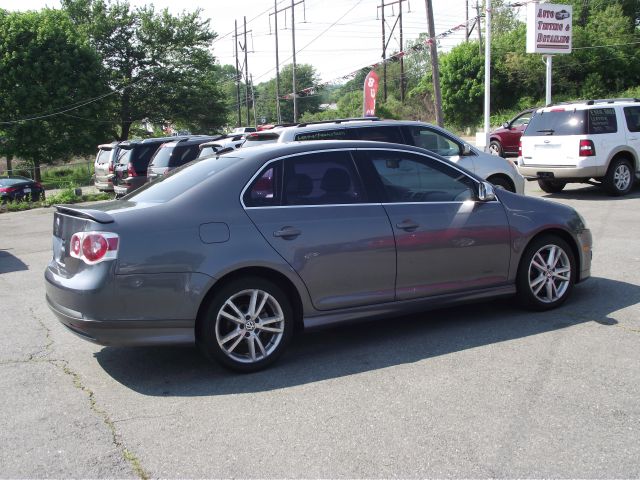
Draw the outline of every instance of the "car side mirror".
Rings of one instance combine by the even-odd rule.
[[[463,144],[462,149],[462,156],[466,156],[471,154],[472,153],[470,145],[466,144]]]
[[[502,125],[502,127],[506,129],[510,129],[510,125],[509,122],[504,122]]]
[[[496,199],[493,185],[488,182],[483,182],[478,185],[478,193],[477,197],[479,201],[484,202],[488,202]]]

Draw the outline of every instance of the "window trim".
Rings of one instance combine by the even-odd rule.
[[[402,152],[418,155],[440,163],[447,167],[455,170],[467,177],[478,187],[483,181],[476,178],[449,161],[445,159],[441,159],[421,152],[399,148],[367,147],[341,148],[317,150],[289,154],[271,159],[264,163],[248,181],[242,189],[239,196],[240,204],[244,210],[252,209],[299,208],[310,208],[344,206],[355,207],[363,206],[386,205],[399,205],[416,204],[425,205],[425,202],[384,202],[380,196],[379,187],[376,187],[374,191],[367,185],[361,171],[360,161],[353,153],[373,151]],[[373,193],[372,199],[377,201],[365,203],[335,204],[317,205],[281,205],[283,199],[279,199],[279,205],[273,206],[247,206],[244,201],[244,197],[247,190],[261,173],[270,165],[288,158],[322,152],[346,152],[350,154],[362,183],[365,190],[369,194]],[[460,201],[438,201],[430,202],[427,204],[457,204],[464,203],[464,199]],[[497,195],[494,200],[479,203],[501,203]],[[473,199],[474,202],[480,202],[476,199]]]

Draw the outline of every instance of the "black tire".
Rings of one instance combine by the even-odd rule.
[[[496,140],[494,140],[490,142],[489,147],[489,153],[492,155],[497,156],[504,157],[504,152],[502,146],[500,142]]]
[[[265,368],[274,362],[285,350],[292,337],[294,325],[294,317],[293,310],[287,296],[279,286],[268,280],[258,277],[247,277],[234,280],[222,286],[203,311],[198,330],[197,343],[202,352],[209,358],[234,371],[245,373],[254,372]],[[253,292],[257,292],[257,306],[263,306],[260,310],[251,314],[251,298]],[[241,317],[229,304],[236,305]],[[268,318],[270,323],[262,327],[262,323]]]
[[[515,193],[515,187],[510,179],[501,175],[495,175],[488,178],[487,180],[496,187]]]
[[[538,179],[538,184],[541,189],[542,190],[547,193],[558,193],[562,191],[566,185],[567,182],[560,181],[556,180],[552,180]]]
[[[526,248],[521,258],[518,270],[516,283],[517,289],[517,298],[521,305],[531,310],[542,311],[556,308],[566,301],[575,283],[576,277],[576,261],[572,250],[565,240],[555,235],[543,235],[534,239]],[[548,261],[551,257],[551,249],[555,249],[555,264],[550,267]]]
[[[628,194],[632,189],[634,182],[634,173],[631,162],[627,158],[619,157],[612,160],[607,171],[607,173],[603,181],[603,186],[606,192],[612,196],[622,196]]]

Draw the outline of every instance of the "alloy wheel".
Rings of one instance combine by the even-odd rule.
[[[570,285],[571,279],[571,265],[567,253],[557,245],[550,244],[542,247],[533,255],[528,269],[529,287],[534,296],[541,302],[546,303],[552,303],[563,297]]]
[[[619,191],[624,191],[628,188],[631,181],[631,173],[627,165],[621,162],[616,168],[614,172],[614,178],[613,178],[615,186]]]
[[[248,289],[236,293],[226,300],[220,309],[216,317],[215,328],[216,339],[221,350],[231,359],[241,363],[249,364],[264,360],[274,352],[282,340],[284,333],[284,326],[285,318],[282,308],[274,296],[263,290],[257,289]]]

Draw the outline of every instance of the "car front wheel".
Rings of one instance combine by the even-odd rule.
[[[574,254],[568,244],[562,239],[554,235],[545,235],[533,240],[526,249],[520,262],[517,277],[517,293],[519,301],[526,307],[535,310],[548,310],[559,306],[567,299],[575,282],[576,271]]]
[[[503,149],[501,143],[495,140],[490,142],[489,148],[489,152],[491,155],[503,157]]]
[[[293,311],[286,295],[274,282],[258,277],[236,279],[223,286],[205,309],[198,337],[198,345],[205,355],[217,361],[226,367],[239,372],[253,372],[263,369],[275,361],[283,352],[290,340],[293,332]]]

